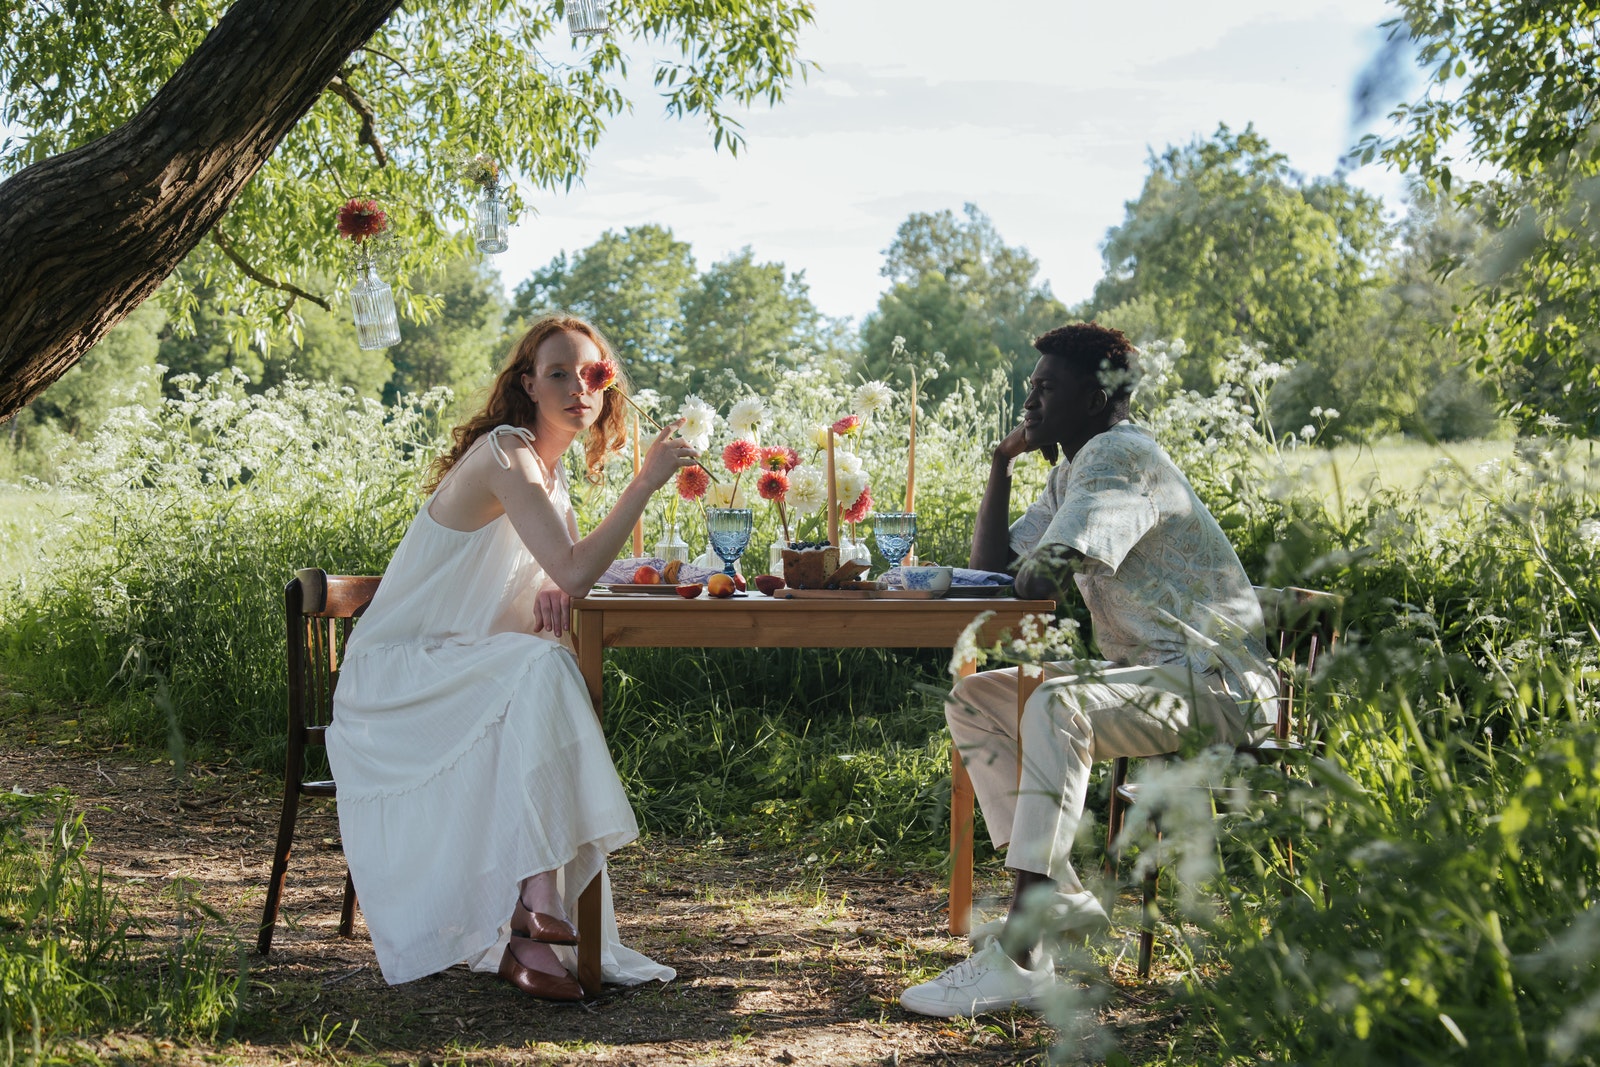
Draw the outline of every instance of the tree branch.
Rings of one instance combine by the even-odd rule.
[[[219,228],[214,228],[209,235],[215,244],[231,262],[247,276],[263,286],[285,292],[294,297],[305,299],[331,312],[332,308],[325,299],[312,294],[290,283],[280,281],[264,274],[251,265],[233,248],[231,243],[223,234]]]
[[[387,166],[387,155],[375,133],[375,113],[362,96],[340,75],[335,75],[329,82],[328,88],[347,102],[363,121],[358,136],[359,141],[370,146],[380,167]]]

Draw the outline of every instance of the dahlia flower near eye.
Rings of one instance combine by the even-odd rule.
[[[864,520],[872,506],[870,487],[863,489],[853,505],[843,513],[843,520],[850,523],[858,523]]]
[[[373,199],[351,198],[339,211],[337,221],[338,230],[344,236],[358,243],[383,232],[388,226],[387,216]]]
[[[762,499],[770,501],[782,501],[789,488],[789,480],[786,474],[780,471],[770,470],[761,474],[757,481],[757,490]]]
[[[691,466],[680,469],[676,481],[676,489],[680,498],[691,501],[702,499],[711,483],[709,473],[699,466]]]
[[[615,363],[608,359],[602,359],[582,366],[579,371],[580,376],[589,390],[595,392],[600,392],[613,386],[617,379],[617,369]]]
[[[755,465],[759,457],[759,450],[751,441],[742,438],[731,441],[724,449],[722,455],[724,465],[731,473],[740,474]]]
[[[787,473],[800,463],[800,456],[795,449],[784,446],[774,446],[761,449],[759,464],[765,470]]]
[[[831,428],[833,433],[843,436],[855,433],[860,427],[862,421],[860,415],[852,414],[844,417],[833,423]]]

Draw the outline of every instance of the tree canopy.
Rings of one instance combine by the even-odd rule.
[[[1600,433],[1600,231],[1595,221],[1600,211],[1600,4],[1593,0],[1394,0],[1402,14],[1388,25],[1393,38],[1409,40],[1429,83],[1421,98],[1394,111],[1395,131],[1366,138],[1357,150],[1363,162],[1378,158],[1419,177],[1436,195],[1451,195],[1465,208],[1481,212],[1498,239],[1480,262],[1459,258],[1443,266],[1471,271],[1477,315],[1463,319],[1456,332],[1501,383],[1508,409],[1528,420],[1542,413],[1560,415],[1575,432]]]
[[[1331,178],[1304,182],[1252,126],[1236,134],[1224,125],[1212,137],[1154,155],[1140,196],[1127,204],[1123,223],[1109,231],[1103,250],[1107,270],[1092,296],[1092,312],[1132,332],[1137,340],[1182,336],[1191,354],[1182,372],[1185,384],[1207,390],[1214,382],[1215,368],[1238,341],[1263,343],[1274,358],[1297,357],[1317,334],[1339,323],[1365,289],[1380,281],[1385,234],[1378,200]]]
[[[370,0],[329,9],[313,0],[238,0],[227,8],[214,0],[128,0],[99,4],[36,4],[8,0],[0,5],[0,115],[15,131],[0,147],[2,222],[0,304],[42,310],[0,343],[0,416],[7,415],[59,374],[188,255],[191,268],[167,291],[179,320],[195,307],[193,279],[235,313],[234,343],[295,334],[305,302],[332,306],[341,299],[343,254],[332,216],[343,200],[359,194],[378,198],[401,240],[397,292],[403,314],[416,317],[432,307],[406,281],[440,264],[468,209],[455,162],[464,155],[487,152],[503,164],[516,189],[570,187],[611,118],[632,105],[620,88],[630,49],[645,46],[677,55],[657,63],[653,77],[668,116],[702,116],[715,146],[737,151],[742,141],[736,108],[777,100],[806,66],[797,57],[798,33],[812,18],[806,0],[632,0],[612,5],[613,33],[580,45],[567,37],[558,0],[425,0],[400,8],[397,0]],[[47,263],[76,267],[76,278],[56,280]]]
[[[893,338],[904,337],[908,351],[926,356],[943,352],[950,370],[930,383],[929,396],[943,396],[963,378],[978,380],[997,367],[1004,367],[1018,388],[1033,369],[1032,339],[1063,322],[1068,312],[1038,277],[1038,263],[1024,247],[1007,245],[986,215],[970,202],[959,217],[953,212],[913,213],[899,227],[880,271],[892,284],[863,324],[861,367],[868,378],[898,378],[902,369],[892,364]]]

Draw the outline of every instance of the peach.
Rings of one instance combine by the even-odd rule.
[[[646,564],[639,567],[635,572],[633,580],[635,584],[644,584],[653,585],[662,583],[662,573],[650,565]]]
[[[770,597],[785,586],[785,581],[782,577],[768,574],[756,575],[752,580],[760,592]]]
[[[675,591],[678,595],[687,599],[697,598],[700,594],[703,588],[702,584],[683,584],[675,587]]]
[[[723,598],[732,597],[737,590],[733,578],[724,573],[714,573],[707,578],[706,585],[707,593],[713,597]]]

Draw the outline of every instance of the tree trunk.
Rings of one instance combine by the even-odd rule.
[[[24,169],[0,186],[0,420],[7,419],[68,370],[101,337],[149,296],[209,231],[285,135],[310,108],[344,62],[400,5],[398,0],[237,0],[198,48],[137,116],[102,138]]]

